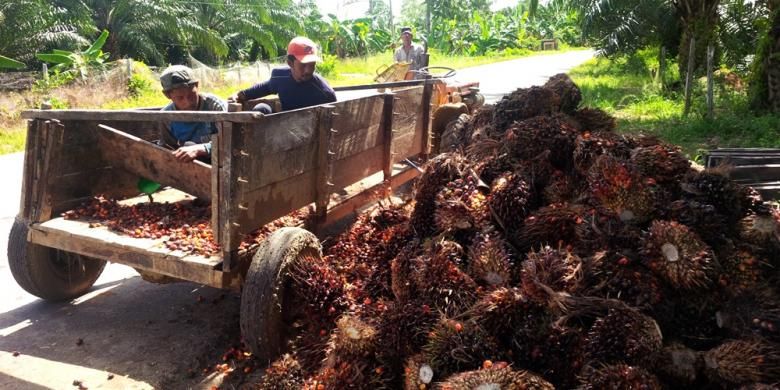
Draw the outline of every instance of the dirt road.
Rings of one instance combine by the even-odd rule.
[[[0,197],[0,315],[0,389],[77,389],[79,384],[90,389],[140,389],[153,388],[168,389],[207,388],[220,381],[213,368],[227,348],[239,341],[238,320],[239,298],[236,294],[189,283],[157,285],[143,281],[133,269],[117,264],[110,264],[91,292],[75,301],[56,304],[45,302],[28,294],[17,285],[9,271],[6,256],[8,233],[18,208],[21,182],[22,154],[0,156],[0,167],[4,184]],[[566,71],[591,57],[591,51],[525,58],[458,71],[457,77],[463,81],[480,80],[482,90],[490,103],[516,88],[541,84],[551,75]]]

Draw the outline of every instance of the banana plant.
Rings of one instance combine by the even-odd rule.
[[[0,56],[0,69],[23,69],[25,66],[25,64],[8,57],[1,55]]]
[[[109,33],[106,29],[103,31],[96,41],[91,44],[90,47],[83,51],[78,50],[74,51],[70,51],[54,49],[51,53],[44,53],[36,54],[36,57],[42,61],[55,64],[52,70],[62,73],[71,73],[84,80],[88,75],[90,69],[101,67],[110,54],[102,52],[102,47],[106,43]]]

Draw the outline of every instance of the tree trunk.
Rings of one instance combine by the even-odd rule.
[[[752,108],[759,110],[769,110],[780,114],[780,0],[769,1],[770,17],[770,22],[767,34],[761,41],[758,46],[752,69],[753,76],[751,78],[749,94]]]
[[[688,62],[688,50],[691,38],[695,36],[697,42],[694,60],[694,72],[699,72],[704,69],[707,46],[716,42],[715,31],[718,21],[718,6],[721,0],[675,0],[674,4],[681,21],[682,31],[682,36],[680,41],[678,63],[681,76],[685,74]]]
[[[771,29],[769,32],[769,45],[766,60],[767,84],[768,94],[767,98],[770,105],[770,109],[776,113],[780,113],[780,8],[775,8],[772,20]]]

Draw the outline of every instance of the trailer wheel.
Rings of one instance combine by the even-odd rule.
[[[10,269],[14,278],[21,287],[28,292],[43,299],[54,301],[61,301],[71,299],[82,295],[93,285],[104,269],[106,261],[92,258],[27,242],[28,225],[24,219],[16,218],[10,230],[7,255]]]
[[[308,258],[316,258],[322,255],[320,243],[312,233],[303,229],[294,227],[286,227],[278,230],[265,239],[254,256],[246,275],[241,298],[241,307],[240,326],[244,341],[252,352],[261,362],[270,363],[286,349],[288,341],[294,338],[297,327],[292,325],[299,319],[301,306],[295,296],[295,292],[290,286],[288,268],[297,261],[304,261]]]

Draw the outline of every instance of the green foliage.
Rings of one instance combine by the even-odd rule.
[[[37,58],[43,61],[55,64],[52,70],[59,73],[64,74],[70,73],[83,80],[87,77],[92,69],[98,68],[102,68],[104,62],[108,57],[108,53],[103,53],[102,49],[109,35],[108,31],[104,30],[97,39],[84,51],[79,50],[71,51],[56,49],[50,53],[36,54]]]
[[[0,69],[23,69],[25,66],[25,64],[21,62],[15,60],[11,58],[0,55]]]
[[[337,63],[337,58],[334,56],[326,54],[322,56],[322,61],[317,64],[317,72],[324,77],[328,77],[334,74],[334,70],[336,69]]]

